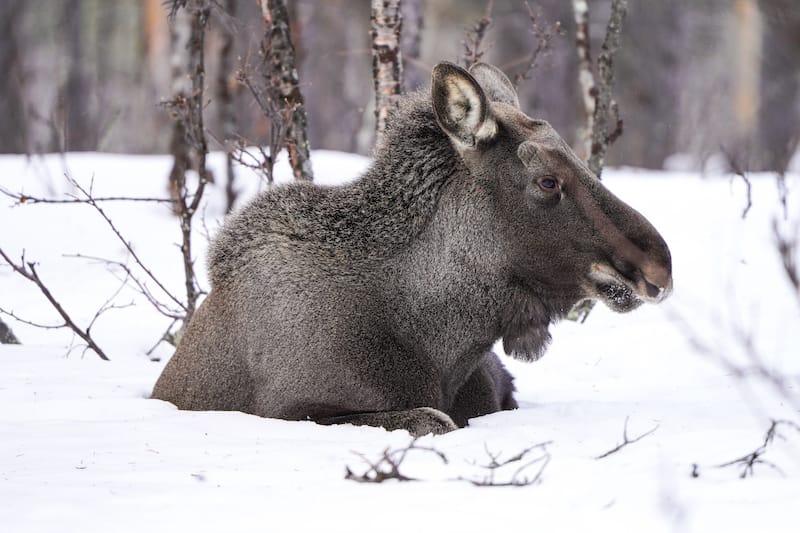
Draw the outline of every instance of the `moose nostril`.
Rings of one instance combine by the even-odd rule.
[[[648,296],[652,298],[656,298],[660,296],[664,289],[661,288],[651,283],[646,279],[644,279],[644,283],[646,291]]]

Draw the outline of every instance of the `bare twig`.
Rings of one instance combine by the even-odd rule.
[[[685,319],[678,314],[670,313],[670,317],[675,325],[680,329],[695,351],[710,358],[719,364],[732,375],[738,378],[754,376],[763,380],[789,404],[795,409],[800,410],[800,401],[785,377],[768,367],[756,347],[752,334],[740,325],[732,324],[728,325],[718,324],[718,330],[725,331],[724,335],[732,337],[736,342],[743,354],[750,362],[750,366],[741,366],[735,363],[727,354],[728,350],[721,347],[714,347],[704,340],[702,335]]]
[[[745,165],[742,163],[742,159],[724,147],[720,147],[732,172],[742,180],[746,188],[746,204],[741,215],[742,219],[745,219],[752,206],[752,185],[745,169]]]
[[[658,429],[659,425],[657,424],[650,430],[632,439],[628,437],[627,429],[628,425],[629,417],[626,417],[623,432],[623,442],[610,450],[594,458],[597,459],[603,459],[619,451],[623,448],[629,445],[637,442],[653,433]]]
[[[95,262],[118,268],[124,272],[125,276],[121,280],[128,284],[132,284],[132,288],[138,292],[161,314],[166,317],[176,320],[183,320],[185,317],[185,312],[181,310],[172,309],[157,299],[152,293],[145,283],[136,276],[129,265],[125,262],[94,256],[89,256],[78,253],[76,254],[66,254],[64,257],[81,259]],[[109,269],[113,274],[113,269]]]
[[[463,52],[462,59],[467,70],[476,63],[482,60],[485,50],[481,49],[486,32],[492,23],[492,15],[494,0],[488,0],[486,6],[485,11],[483,16],[475,22],[473,26],[465,31],[465,37],[462,42],[463,48]]]
[[[507,459],[499,461],[499,454],[493,454],[485,445],[485,450],[490,459],[489,463],[481,466],[489,472],[481,479],[467,479],[467,481],[476,486],[486,487],[509,486],[526,486],[536,484],[540,482],[545,468],[549,463],[551,457],[546,447],[552,442],[548,441],[532,445]],[[511,475],[507,481],[499,481],[494,477],[506,465],[523,462]],[[539,450],[543,453],[528,461],[522,462],[532,450]],[[521,476],[536,464],[541,465],[532,477]]]
[[[384,450],[380,459],[374,462],[366,458],[366,456],[358,452],[352,452],[362,459],[368,466],[368,470],[361,474],[356,474],[348,467],[346,467],[345,479],[363,483],[380,483],[390,479],[394,479],[400,481],[411,481],[416,480],[403,474],[399,470],[409,451],[416,450],[430,452],[437,456],[447,465],[447,457],[441,452],[431,447],[418,446],[416,437],[404,448],[393,450],[387,448]]]
[[[551,42],[554,36],[563,34],[561,27],[561,23],[557,21],[551,24],[543,23],[540,9],[534,10],[526,0],[525,5],[527,9],[530,22],[530,29],[535,41],[535,46],[529,55],[526,59],[523,69],[514,76],[514,86],[518,88],[522,82],[529,79],[531,74],[536,67],[540,58],[545,56],[550,50],[551,46]]]
[[[71,184],[83,195],[86,201],[85,203],[93,207],[105,221],[117,238],[123,245],[136,263],[149,278],[162,290],[165,295],[180,307],[183,312],[187,315],[186,319],[188,320],[188,310],[187,305],[182,302],[167,289],[163,284],[143,262],[133,248],[130,242],[124,238],[122,234],[107,214],[97,203],[93,198],[92,193],[93,181],[88,190],[83,187],[75,180],[67,175],[66,177]]]
[[[779,426],[786,426],[800,433],[800,424],[790,420],[780,419],[779,420],[773,419],[766,433],[762,444],[753,451],[735,459],[714,466],[714,468],[741,467],[741,471],[739,477],[743,479],[754,476],[756,465],[762,465],[767,466],[784,476],[782,469],[772,462],[765,459],[764,458],[769,446],[774,442],[775,438],[784,438],[778,432]],[[696,462],[692,466],[692,477],[700,477],[700,467]]]
[[[252,75],[250,66],[245,65],[236,72],[237,80],[248,89],[257,105],[263,114],[268,120],[269,125],[268,152],[259,145],[255,147],[259,151],[261,158],[256,157],[246,148],[248,144],[245,139],[240,138],[238,150],[233,154],[233,159],[240,164],[255,171],[264,176],[267,183],[274,183],[274,167],[278,153],[286,146],[288,129],[293,120],[293,114],[299,108],[295,105],[290,105],[288,101],[276,99],[274,91],[264,84],[265,80],[263,76],[259,79]]]
[[[0,257],[17,273],[35,284],[48,301],[58,313],[65,322],[59,327],[68,328],[71,330],[86,343],[88,349],[93,350],[102,360],[109,360],[105,353],[95,342],[91,336],[90,331],[91,325],[85,329],[79,327],[56,299],[37,273],[35,263],[31,262],[25,262],[24,253],[19,264],[12,261],[0,247]],[[96,318],[92,320],[93,324]]]
[[[16,205],[25,204],[84,204],[89,202],[84,198],[69,197],[60,199],[40,197],[17,192],[13,192],[0,185],[0,193],[14,200]],[[114,201],[125,202],[166,203],[174,203],[174,200],[167,198],[137,197],[113,196],[107,197],[94,197],[92,201],[99,202],[110,202]]]

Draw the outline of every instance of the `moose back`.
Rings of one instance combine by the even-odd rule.
[[[549,340],[548,326],[585,298],[600,299],[615,311],[628,312],[644,302],[658,303],[672,291],[671,260],[666,242],[644,217],[610,193],[547,123],[524,115],[510,80],[496,68],[479,62],[468,71],[445,61],[434,68],[430,95],[414,94],[403,98],[368,171],[356,182],[339,188],[294,184],[267,191],[226,220],[210,249],[209,266],[212,290],[192,319],[176,351],[155,386],[152,396],[190,410],[237,410],[265,417],[333,423],[351,423],[405,429],[413,434],[440,433],[464,426],[471,417],[516,407],[512,379],[490,347],[501,337],[506,351],[521,360],[539,359]]]

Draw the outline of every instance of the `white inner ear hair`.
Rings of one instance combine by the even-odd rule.
[[[496,132],[496,126],[495,121],[488,117],[480,124],[481,110],[481,101],[472,84],[467,81],[459,79],[450,79],[447,83],[449,111],[451,119],[460,126],[463,131],[474,136],[476,140],[482,140],[493,136]]]

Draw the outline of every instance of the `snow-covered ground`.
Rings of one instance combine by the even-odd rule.
[[[739,178],[620,169],[605,174],[606,185],[649,218],[669,242],[674,260],[675,293],[665,304],[619,316],[598,305],[585,324],[563,323],[553,327],[554,342],[543,360],[529,365],[505,359],[517,379],[521,409],[475,419],[468,428],[417,442],[446,454],[447,464],[431,451],[410,451],[399,471],[420,481],[362,484],[345,479],[346,468],[360,475],[367,467],[355,451],[376,462],[386,448],[399,449],[411,442],[406,432],[349,426],[325,427],[224,412],[184,412],[147,397],[171,350],[166,344],[145,355],[170,323],[133,290],[124,287],[112,301],[122,307],[101,315],[92,334],[113,361],[101,361],[64,330],[41,330],[4,317],[24,344],[0,347],[0,532],[232,531],[698,531],[797,531],[797,506],[800,501],[800,433],[784,423],[762,458],[775,466],[757,464],[753,476],[740,480],[741,467],[716,467],[760,447],[772,419],[800,420],[800,304],[784,277],[774,247],[773,220],[788,228],[800,213],[800,174],[789,175],[790,221],[783,221],[773,176],[753,175],[752,208],[742,220],[746,189]],[[84,326],[121,284],[119,270],[75,254],[132,262],[124,248],[93,208],[85,205],[20,205],[0,196],[0,247],[15,260],[23,250],[60,302]],[[169,158],[72,154],[40,158],[0,156],[0,187],[58,199],[74,192],[63,177],[64,171],[86,186],[94,178],[94,195],[164,196]],[[145,262],[175,295],[182,287],[178,226],[164,205],[108,202],[103,208]],[[31,283],[0,265],[0,307],[37,322],[56,324],[60,320]],[[485,481],[492,453],[501,461],[544,441],[548,456],[519,473],[517,480],[542,473],[538,483],[521,487],[476,487],[468,480]],[[317,152],[313,163],[320,183],[330,183],[359,174],[368,161],[352,155]],[[211,187],[194,243],[202,280],[206,234],[215,232],[222,208],[222,184]],[[749,371],[740,377],[736,369],[753,363],[748,353],[756,353],[768,369],[784,377],[788,398]],[[544,455],[539,447],[495,473],[496,483],[508,482],[519,467]],[[604,459],[595,458],[622,442],[625,422],[630,439],[655,431]],[[244,169],[238,180],[252,194],[258,180]],[[221,183],[223,174],[218,153],[211,159]]]

